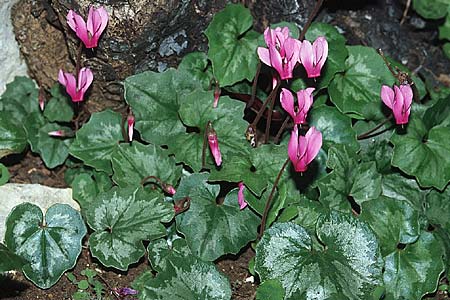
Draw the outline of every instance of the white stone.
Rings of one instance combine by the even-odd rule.
[[[0,50],[0,96],[4,91],[7,83],[11,82],[17,76],[27,76],[27,66],[20,56],[19,47],[14,35],[11,17],[11,10],[13,6],[19,0],[0,0]],[[28,11],[23,13],[29,13]]]
[[[53,188],[37,184],[22,184],[8,183],[0,187],[0,241],[3,241],[6,228],[5,223],[10,211],[16,206],[25,202],[29,202],[38,206],[43,210],[44,214],[49,207],[56,203],[68,204],[78,210],[80,209],[79,204],[72,199],[72,189],[68,188],[61,189],[59,188]]]

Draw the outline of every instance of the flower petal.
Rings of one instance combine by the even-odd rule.
[[[391,109],[392,109],[394,100],[394,93],[393,89],[388,86],[384,85],[383,85],[381,89],[381,98],[384,104],[390,108]]]
[[[293,119],[295,119],[294,102],[294,98],[292,94],[288,89],[282,88],[282,90],[280,94],[280,101],[283,108]]]
[[[288,145],[288,155],[291,161],[294,165],[295,166],[297,162],[298,158],[297,156],[298,144],[299,139],[298,138],[298,129],[297,125],[294,125],[294,127],[291,133],[291,136]]]
[[[238,199],[239,207],[241,210],[245,208],[248,204],[245,200],[244,197],[243,190],[244,192],[245,184],[244,186],[243,182],[239,182],[238,185],[239,189],[238,194]]]
[[[260,59],[263,63],[269,66],[271,66],[269,50],[267,48],[259,47],[258,46],[257,52]]]
[[[312,75],[314,71],[313,68],[314,60],[313,62],[314,57],[313,50],[312,46],[310,42],[306,40],[305,39],[302,43],[300,51],[300,60],[304,67],[308,75],[309,78],[311,73]]]
[[[320,36],[314,41],[313,45],[314,59],[314,64],[320,76],[320,71],[325,63],[328,55],[328,44],[326,38],[322,36]]]

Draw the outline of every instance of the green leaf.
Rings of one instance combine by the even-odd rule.
[[[355,151],[359,150],[359,145],[356,139],[356,134],[353,129],[351,119],[337,110],[336,108],[323,105],[321,106],[314,106],[310,113],[310,126],[314,126],[322,133],[323,139],[323,149],[326,151],[332,146],[336,144],[343,144]]]
[[[14,81],[6,85],[6,89],[0,98],[0,110],[3,111],[8,112],[10,120],[14,120],[18,124],[24,123],[24,121],[28,119],[30,114],[39,112],[38,95],[38,90],[34,81],[27,77],[15,77]]]
[[[348,51],[345,45],[345,40],[344,36],[340,34],[335,27],[329,24],[317,22],[313,22],[309,28],[305,36],[305,38],[313,43],[317,37],[322,36],[326,37],[327,43],[328,41],[329,53],[326,62],[321,71],[321,76],[317,78],[317,82],[314,82],[310,79],[299,78],[294,80],[291,87],[296,91],[314,85],[318,91],[328,86],[336,73],[345,71],[345,61],[348,55]]]
[[[0,164],[0,186],[1,186],[8,182],[10,177],[10,174],[7,167],[1,163]]]
[[[179,110],[179,115],[184,125],[191,128],[196,128],[195,132],[187,134],[183,133],[174,138],[169,144],[169,151],[174,154],[178,162],[183,162],[196,171],[202,170],[202,152],[205,136],[205,130],[209,120],[213,127],[217,134],[218,141],[224,165],[229,163],[233,159],[229,157],[233,155],[247,156],[249,152],[250,147],[243,134],[247,128],[248,123],[243,120],[244,104],[228,97],[221,97],[217,108],[212,108],[213,96],[211,92],[201,91],[197,90],[185,96],[183,103]],[[205,155],[207,159],[206,163],[214,165],[211,151],[206,143]]]
[[[439,27],[439,39],[443,39],[450,40],[450,14],[447,14],[447,16],[444,23],[440,26]],[[449,2],[448,11],[450,11],[450,0]]]
[[[420,234],[420,229],[418,213],[408,202],[381,196],[383,197],[377,199],[365,202],[362,205],[360,218],[368,223],[377,236],[380,243],[381,252],[384,257],[396,250],[398,244],[409,244],[415,242],[418,238]]]
[[[310,235],[314,235],[315,233],[317,220],[322,216],[329,214],[330,210],[318,201],[313,201],[308,199],[304,199],[304,200],[295,205],[298,212],[298,215],[292,222],[297,224],[304,228]]]
[[[73,119],[74,113],[71,101],[66,95],[66,94],[62,92],[62,86],[58,83],[53,86],[50,91],[52,97],[49,102],[45,105],[44,116],[51,122],[69,122]]]
[[[227,278],[219,272],[212,263],[202,261],[192,256],[170,260],[165,270],[159,273],[154,277],[151,272],[147,272],[142,275],[133,282],[132,286],[140,290],[139,299],[145,300],[231,300],[231,289]]]
[[[258,38],[259,34],[251,29],[253,21],[250,11],[240,4],[228,4],[224,10],[214,15],[213,19],[205,32],[208,39],[208,56],[212,62],[213,70],[215,77],[221,86],[228,86],[244,79],[251,81],[255,74],[258,61],[258,57],[256,53]]]
[[[448,42],[444,44],[443,47],[444,54],[450,59],[450,42]]]
[[[349,197],[353,198],[357,204],[361,204],[362,202],[377,198],[381,192],[381,175],[377,172],[375,162],[358,163],[359,158],[354,152],[345,146],[340,145],[329,149],[327,167],[334,170],[332,172],[318,181],[318,185],[320,192],[320,202],[333,209],[348,211],[350,207]]]
[[[113,179],[120,187],[135,186],[140,184],[143,179],[149,176],[156,176],[164,182],[175,186],[181,176],[181,166],[176,166],[174,157],[168,157],[167,150],[163,150],[163,149],[154,145],[143,145],[135,141],[131,144],[119,144],[112,156],[112,165],[114,172]]]
[[[23,151],[27,145],[27,137],[26,132],[23,127],[21,123],[13,119],[11,119],[9,113],[4,112],[0,112],[0,158],[15,153],[19,153]]]
[[[213,77],[211,66],[209,65],[208,58],[206,54],[202,52],[191,52],[184,56],[178,67],[179,71],[180,70],[186,71],[186,73],[190,73],[197,81],[201,82],[202,86],[204,90],[210,90],[210,84]]]
[[[450,234],[450,188],[448,185],[445,190],[441,192],[433,189],[426,196],[426,201],[424,205],[426,215],[431,224],[435,225],[439,225],[443,228]]]
[[[51,169],[63,164],[69,154],[69,148],[73,141],[73,138],[62,138],[49,136],[48,133],[52,131],[61,130],[68,132],[71,132],[70,128],[58,125],[57,123],[48,123],[39,111],[30,115],[29,118],[25,122],[25,128],[27,132],[28,138],[32,151],[39,154],[47,167]]]
[[[77,259],[81,251],[81,242],[87,231],[81,216],[79,212],[75,210],[67,204],[55,204],[48,209],[44,218],[40,208],[34,204],[24,203],[15,207],[8,216],[6,223],[5,241],[8,248],[16,254],[29,261],[22,269],[25,276],[40,288],[48,288],[55,284],[65,271],[74,267]]]
[[[450,6],[450,0],[413,0],[413,7],[415,11],[423,17],[429,19],[438,19],[442,18],[446,15],[448,11],[448,7]]]
[[[327,250],[314,248],[311,237],[302,226],[291,223],[277,223],[267,230],[256,249],[256,270],[263,282],[272,279],[278,279],[286,291],[285,300],[298,299],[355,299],[353,300],[368,299],[375,287],[381,283],[382,262],[379,251],[376,237],[367,225],[349,215],[344,215],[337,212],[333,212],[328,216],[321,217],[317,223],[316,234]]]
[[[444,270],[444,264],[442,260],[443,253],[443,249],[439,241],[435,238],[433,234],[428,232],[422,232],[419,238],[414,244],[406,245],[406,248],[402,250],[396,250],[385,258],[385,263],[384,282],[386,289],[386,299],[415,299],[420,300],[424,295],[435,291],[438,284],[440,275]]]
[[[250,241],[256,239],[257,229],[260,222],[258,217],[249,209],[240,210],[237,195],[237,189],[232,190],[225,198],[222,204],[218,205],[216,202],[220,187],[217,185],[210,185],[206,183],[208,176],[207,172],[200,174],[194,174],[188,177],[182,179],[174,198],[179,199],[186,197],[190,198],[190,208],[185,213],[180,214],[176,217],[177,225],[177,230],[183,234],[193,254],[206,261],[212,261],[225,254],[236,254]]]
[[[161,238],[150,243],[147,248],[149,261],[151,262],[152,269],[157,272],[161,272],[166,269],[167,265],[170,264],[170,260],[177,257],[184,258],[193,255],[187,244],[185,239],[178,238],[170,242],[164,238]]]
[[[119,141],[123,140],[121,127],[122,119],[121,115],[110,110],[106,110],[101,112],[93,114],[88,122],[77,132],[75,141],[72,144],[70,148],[70,154],[81,160],[87,165],[91,166],[99,171],[103,171],[109,174],[113,173],[110,160],[115,148]]]
[[[394,152],[392,160],[392,165],[397,167],[409,175],[415,176],[420,186],[425,187],[435,187],[441,190],[445,187],[450,180],[450,146],[447,142],[450,138],[450,127],[442,126],[436,126],[428,130],[422,120],[413,115],[410,119],[406,134],[394,134],[390,140],[394,145]]]
[[[4,245],[0,242],[0,273],[1,273],[12,270],[21,270],[22,266],[26,264],[28,262],[21,257],[15,254]]]
[[[90,203],[95,199],[99,192],[107,191],[112,187],[112,183],[109,177],[106,173],[93,171],[89,173],[83,173],[76,175],[72,183],[73,198],[78,201],[81,207],[83,214],[88,207]]]
[[[256,300],[283,300],[285,295],[285,292],[283,287],[280,281],[275,279],[272,279],[262,282],[257,289],[256,298]]]
[[[87,280],[82,280],[77,283],[78,289],[85,290],[89,288],[89,284]]]
[[[286,146],[267,145],[263,145],[252,150],[249,155],[243,156],[234,156],[226,163],[224,162],[220,170],[213,169],[209,178],[210,181],[223,181],[238,182],[243,181],[248,188],[257,196],[261,196],[262,192],[267,186],[269,181],[274,183],[276,176],[287,158],[287,151]],[[235,171],[239,169],[239,173]]]
[[[332,101],[340,111],[353,117],[359,119],[378,120],[383,118],[382,109],[383,105],[380,97],[381,85],[393,85],[395,80],[379,54],[372,48],[360,46],[346,46],[349,52],[349,56],[345,62],[345,72],[336,74],[329,86],[329,93]]]
[[[145,191],[141,188],[128,188],[120,189],[116,187],[107,192],[100,193],[95,200],[91,204],[86,212],[86,218],[89,225],[95,232],[90,236],[89,241],[90,249],[93,256],[99,259],[102,264],[108,267],[113,267],[125,271],[131,263],[135,263],[144,255],[145,249],[141,240],[152,240],[161,237],[165,235],[165,229],[161,222],[168,222],[172,219],[174,214],[172,205],[166,202],[163,202],[159,193],[153,191],[149,192]]]
[[[423,205],[427,191],[421,190],[417,183],[414,179],[409,179],[405,177],[398,174],[390,174],[388,175],[384,175],[382,181],[382,195],[386,196],[390,198],[407,202],[413,206],[417,211],[422,212],[423,210]]]
[[[136,120],[136,129],[140,132],[141,136],[145,141],[159,145],[166,145],[178,135],[187,131],[179,119],[178,114],[178,110],[186,94],[194,90],[202,88],[200,83],[188,72],[179,70],[169,69],[162,73],[145,72],[129,77],[125,80],[125,99],[132,109]]]

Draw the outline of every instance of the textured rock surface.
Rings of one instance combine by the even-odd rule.
[[[25,62],[20,58],[20,54],[13,29],[10,16],[12,7],[18,0],[2,0],[0,3],[0,25],[0,70],[1,68],[0,77],[0,94],[2,94],[5,89],[6,84],[12,81],[15,76],[26,75],[27,73],[27,68]]]
[[[72,190],[68,188],[62,189],[52,188],[37,184],[18,184],[11,183],[0,186],[0,241],[4,241],[5,226],[5,222],[8,215],[13,208],[18,205],[25,202],[29,202],[39,206],[44,212],[51,206],[56,203],[68,204],[79,210],[79,205],[72,198]]]

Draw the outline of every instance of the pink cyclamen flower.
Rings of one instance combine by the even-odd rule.
[[[288,146],[288,155],[295,168],[296,172],[306,172],[308,165],[317,155],[322,145],[322,134],[315,127],[311,127],[308,131],[305,136],[299,136],[298,131],[297,125],[294,126]]]
[[[66,73],[61,70],[59,71],[58,80],[60,83],[66,87],[66,91],[71,97],[73,102],[78,102],[82,101],[85,93],[91,84],[93,80],[93,75],[92,71],[88,68],[82,68],[78,75],[78,80],[75,79],[75,76],[70,73]]]
[[[301,46],[301,42],[293,38],[289,37],[289,29],[285,27],[283,28],[278,28],[274,29],[267,28],[264,33],[264,37],[268,48],[258,47],[257,52],[259,57],[263,63],[274,68],[279,74],[281,79],[288,79],[292,78],[292,74],[296,64],[299,59],[299,55]]]
[[[293,119],[295,124],[305,124],[306,120],[307,114],[313,103],[313,98],[312,94],[315,88],[308,88],[304,90],[298,90],[297,95],[298,107],[294,107],[294,98],[292,94],[288,89],[282,88],[281,92],[280,97],[281,104],[284,110],[285,110],[290,114]]]
[[[99,38],[106,27],[108,22],[108,14],[105,8],[101,7],[96,9],[91,6],[88,13],[87,24],[83,19],[83,18],[72,10],[69,10],[67,17],[67,22],[69,26],[76,34],[81,40],[84,44],[86,48],[93,48],[97,47]]]
[[[403,84],[399,87],[394,84],[394,89],[390,88],[389,86],[383,85],[381,91],[381,97],[383,102],[392,110],[397,124],[404,124],[408,123],[413,96],[413,91],[409,84]]]
[[[219,166],[221,165],[222,161],[221,153],[219,148],[217,135],[215,131],[212,126],[211,122],[208,122],[207,128],[207,132],[206,132],[209,145],[209,147],[214,158],[216,165]]]
[[[131,111],[130,111],[127,117],[128,133],[128,140],[130,143],[133,139],[134,128],[135,118]]]
[[[245,187],[245,186],[243,182],[239,182],[238,185],[239,189],[238,194],[238,199],[239,207],[241,210],[245,208],[245,207],[249,204],[245,201],[243,192]]]
[[[306,71],[309,78],[314,78],[320,76],[320,73],[323,66],[324,65],[328,55],[328,45],[327,41],[325,37],[320,36],[315,40],[313,44],[306,40],[303,41],[301,46],[300,53],[300,61],[303,65]]]

